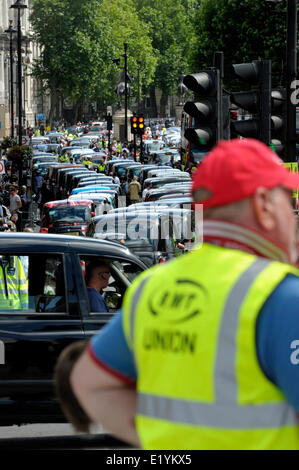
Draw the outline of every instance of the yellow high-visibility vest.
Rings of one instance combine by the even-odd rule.
[[[255,339],[258,314],[267,299],[289,272],[299,277],[299,271],[286,264],[269,260],[235,250],[205,244],[200,248],[163,265],[156,266],[139,276],[126,293],[123,305],[123,325],[128,344],[133,350],[138,376],[137,384],[138,406],[136,421],[137,429],[143,449],[299,449],[299,421],[295,411],[278,387],[266,377],[258,362]]]
[[[0,266],[0,310],[2,311],[9,310],[7,311],[28,309],[28,282],[20,258],[12,256],[8,258],[11,260],[6,262],[1,261]]]

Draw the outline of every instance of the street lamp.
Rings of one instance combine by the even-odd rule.
[[[137,108],[137,112],[139,116],[140,110],[140,69],[141,61],[138,60],[137,63],[138,80],[138,84],[137,97],[137,104],[138,102]]]
[[[17,31],[18,33],[17,37],[18,51],[18,82],[17,80],[18,86],[18,143],[21,147],[22,143],[22,127],[23,129],[22,114],[22,61],[21,38],[21,18],[20,20],[21,10],[27,9],[27,5],[23,4],[21,0],[17,0],[10,8],[17,9],[18,11],[18,27]],[[21,180],[19,183],[21,184]]]
[[[128,139],[128,121],[127,117],[128,113],[128,82],[131,81],[130,77],[128,76],[127,65],[127,43],[124,43],[124,52],[125,53],[120,56],[124,58],[124,70],[122,74],[121,73],[121,77],[124,82],[125,107],[125,141],[129,140]],[[113,64],[120,65],[120,60],[121,59],[117,58],[112,60]]]
[[[124,61],[125,81],[125,140],[127,143],[128,139],[128,126],[127,122],[128,102],[128,91],[127,89],[128,85],[127,66],[127,43],[124,43],[124,53],[122,56],[124,57]]]
[[[13,55],[12,40],[12,36],[16,31],[17,30],[12,27],[13,22],[11,19],[9,22],[9,28],[4,32],[9,34],[10,36],[10,104],[11,124],[11,137],[14,138],[14,106],[13,85]]]

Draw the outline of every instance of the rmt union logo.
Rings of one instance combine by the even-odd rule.
[[[4,341],[0,341],[0,365],[4,365],[5,363],[5,346],[3,342]]]

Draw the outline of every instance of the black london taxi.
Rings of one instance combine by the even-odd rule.
[[[123,244],[126,246],[149,267],[157,263],[163,262],[175,256],[174,245],[174,240],[189,239],[193,239],[197,230],[196,226],[197,222],[194,212],[190,210],[162,207],[148,207],[144,209],[133,211],[127,210],[130,208],[123,208],[119,211],[111,211],[109,214],[93,217],[90,221],[87,228],[86,236],[97,239],[122,240]]]
[[[89,220],[95,215],[95,205],[92,200],[87,200],[76,201],[67,199],[49,202],[43,205],[41,220],[41,226],[40,233],[50,233],[74,235],[81,236],[85,236],[86,231]]]
[[[59,354],[67,345],[75,341],[89,338],[109,321],[120,306],[125,291],[135,277],[147,267],[125,247],[116,243],[69,236],[33,233],[4,233],[0,233],[0,274],[2,284],[6,284],[8,275],[17,277],[22,290],[22,308],[14,303],[5,301],[5,289],[3,289],[0,305],[0,426],[27,423],[37,423],[66,422],[54,394],[53,372]],[[90,311],[84,276],[87,264],[96,259],[104,261],[110,265],[111,275],[104,297],[108,309],[105,313]]]

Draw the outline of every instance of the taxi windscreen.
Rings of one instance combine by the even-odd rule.
[[[88,221],[91,217],[91,208],[87,205],[77,205],[75,206],[67,205],[65,206],[59,206],[50,209],[48,216],[49,224],[60,223],[79,223]]]

